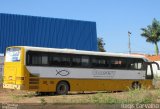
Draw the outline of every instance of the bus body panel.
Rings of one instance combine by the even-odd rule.
[[[42,92],[55,92],[56,90],[56,85],[61,81],[67,81],[69,83],[70,87],[70,91],[123,91],[128,90],[132,88],[132,83],[136,81],[137,81],[141,84],[143,88],[147,88],[148,89],[153,88],[152,81],[153,80],[105,80],[85,79],[59,79],[53,78],[55,79],[47,78],[39,78],[39,84],[30,84],[29,87],[31,87],[27,90]]]
[[[120,70],[114,69],[104,69],[88,68],[79,68],[63,67],[52,67],[32,66],[28,66],[26,67],[28,71],[28,72],[32,74],[33,75],[38,75],[39,77],[46,78],[66,78],[83,79],[129,79],[145,79],[145,75],[146,71],[142,70],[126,70],[118,69]]]

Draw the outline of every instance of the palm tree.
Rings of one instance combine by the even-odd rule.
[[[158,21],[154,18],[152,22],[152,25],[149,25],[145,28],[141,28],[142,32],[143,31],[141,35],[142,36],[146,38],[146,41],[151,43],[155,44],[155,54],[158,55],[159,53],[159,51],[158,44],[157,44],[160,40],[160,22]]]

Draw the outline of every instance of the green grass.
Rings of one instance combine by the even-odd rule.
[[[156,90],[157,92],[153,94],[151,91],[144,89],[138,89],[134,90],[130,90],[123,95],[120,93],[118,93],[122,95],[120,96],[116,96],[119,94],[117,93],[118,94],[113,93],[113,95],[111,94],[107,94],[99,93],[89,97],[89,102],[91,103],[102,104],[100,103],[111,104],[146,104],[156,102],[156,101],[160,95],[160,90]]]
[[[18,94],[10,93],[9,95],[11,98],[13,103],[18,102],[26,98],[30,98],[35,97],[35,93],[29,92],[31,93],[23,94]]]
[[[31,98],[36,96],[37,95],[33,92],[29,92],[26,94],[21,96]]]
[[[36,96],[36,94],[32,92],[24,93],[23,92],[14,94],[15,93],[11,93],[10,96],[13,99],[10,99],[14,102],[21,102],[24,98],[27,102],[28,99],[32,99],[32,98],[39,101],[40,103],[44,105],[48,103],[52,103],[54,104],[58,103],[63,104],[67,103],[80,104],[116,104],[145,104],[156,103],[160,103],[160,89],[156,89],[148,90],[150,89],[140,88],[142,89],[137,89],[133,90],[129,89],[129,91],[123,92],[117,92],[112,93],[102,92],[86,94],[77,94],[63,95],[59,96],[53,95],[55,96],[49,96],[41,97],[42,96]],[[39,97],[41,98],[39,100]]]

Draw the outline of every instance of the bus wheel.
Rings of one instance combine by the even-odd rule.
[[[136,81],[132,83],[132,89],[140,89],[141,88],[141,84],[137,81]]]
[[[56,94],[60,95],[64,95],[68,94],[69,88],[69,86],[67,82],[63,81],[62,81],[58,83],[56,89]]]

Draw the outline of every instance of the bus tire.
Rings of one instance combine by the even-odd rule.
[[[69,84],[67,83],[68,82],[62,81],[58,83],[56,89],[56,94],[59,95],[67,95],[69,90]]]
[[[135,89],[133,90],[137,89],[141,89],[141,84],[137,81],[136,81],[132,83],[132,89]]]

